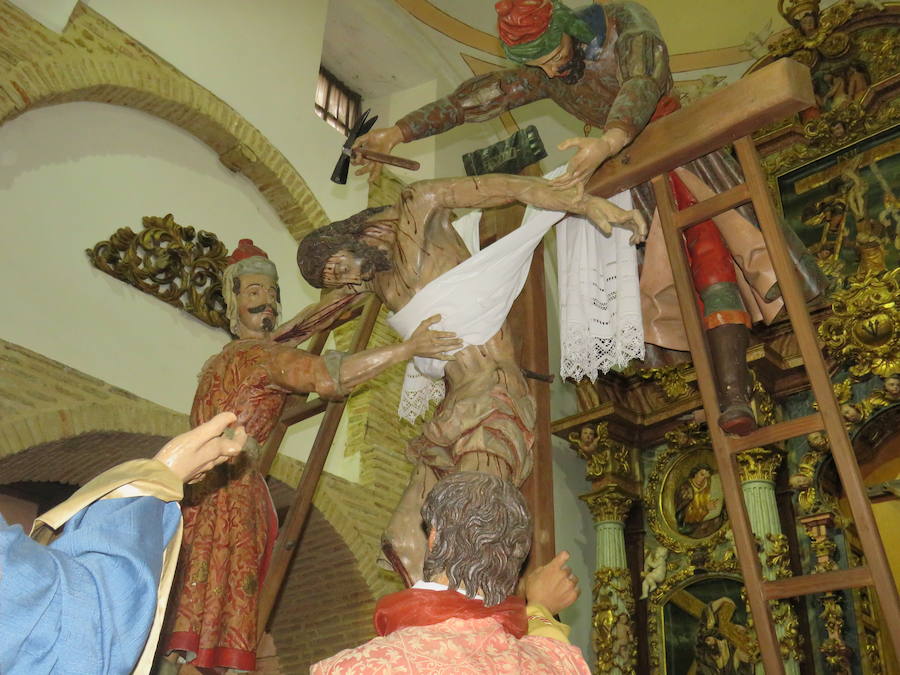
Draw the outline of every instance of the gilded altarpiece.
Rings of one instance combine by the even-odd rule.
[[[820,341],[835,367],[834,387],[866,484],[873,463],[893,460],[880,451],[900,427],[900,310],[896,304],[900,294],[900,60],[900,4],[840,2],[822,10],[816,1],[788,2],[783,10],[795,30],[770,44],[770,54],[753,68],[785,55],[810,65],[818,106],[768,129],[756,137],[783,218],[809,248],[833,284],[828,306],[816,315]],[[827,440],[819,433],[789,443],[789,466],[797,513],[797,534],[804,570],[822,572],[862,564],[854,528],[843,503]],[[880,625],[877,601],[868,588],[816,595],[805,599],[817,673],[899,673],[900,668]],[[789,418],[816,408],[805,391],[783,401]]]
[[[811,251],[831,283],[830,293],[810,310],[831,369],[834,387],[863,474],[876,506],[893,502],[900,522],[900,146],[900,3],[842,0],[822,8],[817,0],[781,0],[777,5],[791,28],[766,41],[768,52],[750,71],[787,56],[810,66],[818,106],[761,130],[755,137],[779,212]],[[722,510],[717,470],[703,425],[687,421],[702,418],[692,363],[649,369],[634,363],[628,370],[578,384],[579,413],[554,424],[554,431],[574,444],[594,437],[598,423],[612,439],[637,446],[643,478],[639,487],[644,526],[628,551],[635,602],[635,627],[641,651],[635,673],[759,673],[756,648],[726,513]],[[752,494],[758,495],[755,527],[765,576],[774,578],[853,567],[862,563],[854,526],[848,516],[826,438],[819,434],[787,441],[782,447],[755,448],[739,457],[745,501],[753,521]],[[816,595],[772,606],[783,653],[793,672],[875,675],[900,673],[880,618],[877,597],[867,588]],[[755,377],[757,418],[764,423],[808,415],[816,410],[789,325],[754,327],[755,342],[746,355]],[[766,515],[769,527],[756,527]]]

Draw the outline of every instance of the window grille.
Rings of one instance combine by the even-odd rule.
[[[315,111],[317,115],[346,136],[356,122],[360,112],[360,95],[352,91],[341,82],[324,67],[320,67],[315,96]]]

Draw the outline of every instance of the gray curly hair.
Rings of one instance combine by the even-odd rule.
[[[261,256],[253,256],[244,259],[225,268],[222,277],[222,292],[226,305],[226,318],[229,324],[229,331],[236,337],[239,321],[236,297],[240,290],[240,276],[248,274],[261,274],[272,278],[277,285],[278,277],[276,266],[269,259]],[[280,299],[276,306],[279,317],[281,314]]]
[[[424,560],[424,579],[429,580],[441,572],[447,574],[450,589],[464,587],[467,597],[472,598],[480,591],[487,607],[501,603],[514,591],[522,565],[530,550],[532,535],[532,520],[521,492],[509,481],[489,474],[474,472],[458,472],[441,479],[431,490],[422,507],[421,514],[429,532],[435,531],[434,543]]]

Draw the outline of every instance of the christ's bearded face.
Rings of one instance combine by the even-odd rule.
[[[374,278],[376,271],[379,267],[376,263],[378,250],[367,246],[365,249],[352,253],[346,250],[339,250],[330,257],[323,268],[322,277],[324,287],[331,288],[360,285]]]
[[[243,333],[242,337],[261,337],[273,331],[276,325],[277,318],[278,286],[274,279],[264,274],[246,274],[239,276],[240,288],[236,295],[239,321]]]

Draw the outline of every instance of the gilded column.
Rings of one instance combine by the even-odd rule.
[[[763,548],[762,565],[764,578],[771,580],[791,576],[787,539],[781,530],[775,487],[775,476],[785,456],[780,449],[764,448],[754,448],[737,455],[744,498],[752,531],[761,543]],[[773,617],[776,623],[776,632],[782,647],[782,652],[790,656],[785,661],[786,675],[800,675],[798,660],[802,658],[799,640],[799,623],[792,605],[786,600],[771,603]]]
[[[632,506],[639,495],[637,451],[613,440],[610,436],[606,423],[588,423],[569,436],[571,446],[586,462],[586,478],[592,482],[593,492],[581,497],[587,504],[594,518],[597,547],[597,565],[593,588],[593,642],[597,656],[598,673],[621,675],[633,673],[637,655],[637,643],[635,638],[633,619],[635,607],[627,561],[624,534],[624,523]]]
[[[636,643],[633,624],[634,606],[630,574],[627,564],[624,535],[624,522],[634,502],[636,496],[616,482],[607,482],[595,491],[581,497],[588,505],[594,518],[597,544],[597,566],[593,589],[593,640],[597,658],[598,673],[621,675],[633,673],[636,659]]]

